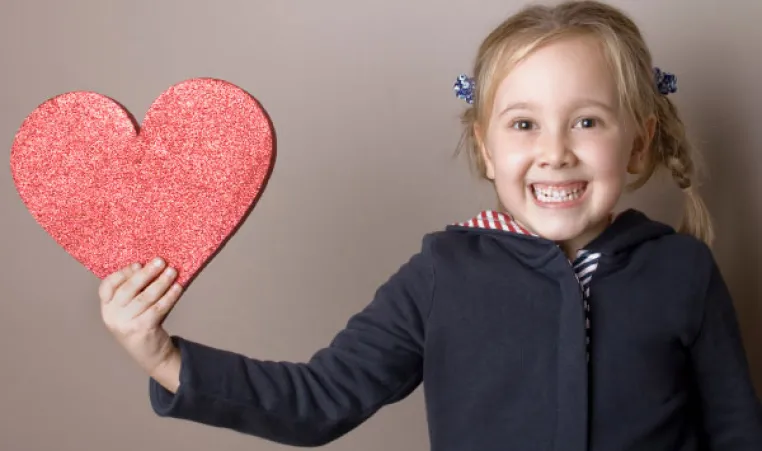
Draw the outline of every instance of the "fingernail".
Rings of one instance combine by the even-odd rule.
[[[131,265],[131,269],[134,270],[139,270],[141,267],[142,266],[138,263],[134,263]]]
[[[157,258],[152,261],[153,265],[157,267],[161,267],[164,263],[162,259],[161,258]]]
[[[174,277],[176,274],[176,272],[173,267],[172,269],[171,267],[165,270],[165,273],[167,277]]]

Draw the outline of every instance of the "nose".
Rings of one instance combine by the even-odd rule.
[[[544,133],[542,137],[538,141],[538,153],[537,162],[540,167],[549,168],[562,168],[572,166],[576,160],[573,152],[569,145],[567,138],[564,133]]]

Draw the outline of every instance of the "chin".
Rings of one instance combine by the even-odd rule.
[[[582,235],[586,234],[589,228],[589,222],[585,221],[579,211],[565,211],[549,210],[531,211],[535,209],[531,207],[526,213],[519,218],[520,222],[523,220],[525,225],[538,235],[546,239],[559,242],[572,240]]]
[[[561,224],[549,227],[535,227],[534,229],[538,235],[546,239],[557,242],[563,242],[573,240],[583,234],[584,230],[579,230],[575,227],[565,227]]]

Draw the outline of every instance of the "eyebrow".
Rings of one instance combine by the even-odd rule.
[[[499,114],[499,116],[502,116],[508,112],[512,110],[531,110],[533,106],[529,103],[525,102],[515,102],[517,103],[512,103],[507,105]]]
[[[573,104],[573,109],[576,109],[588,106],[594,106],[605,110],[612,114],[617,114],[617,109],[606,103],[595,99],[586,98],[578,101]],[[499,114],[500,117],[512,110],[531,110],[534,108],[534,104],[527,102],[515,102],[507,105]]]

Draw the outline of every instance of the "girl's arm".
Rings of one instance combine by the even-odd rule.
[[[154,378],[150,378],[150,398],[153,409],[160,416],[177,418],[234,430],[284,444],[300,446],[318,446],[332,441],[358,426],[385,405],[405,398],[420,384],[422,373],[424,327],[434,289],[433,268],[429,251],[424,249],[399,269],[377,292],[371,303],[359,313],[353,316],[327,347],[317,351],[308,362],[296,363],[257,360],[235,353],[213,348],[178,337],[172,337],[180,356],[175,372],[179,371],[179,375],[161,376],[165,387]],[[173,393],[173,379],[178,380],[177,391]]]
[[[754,387],[750,373],[734,306],[727,286],[714,260],[710,257],[711,263],[701,316],[699,332],[690,350],[701,399],[704,424],[710,451],[743,451],[762,450],[762,406]]]

